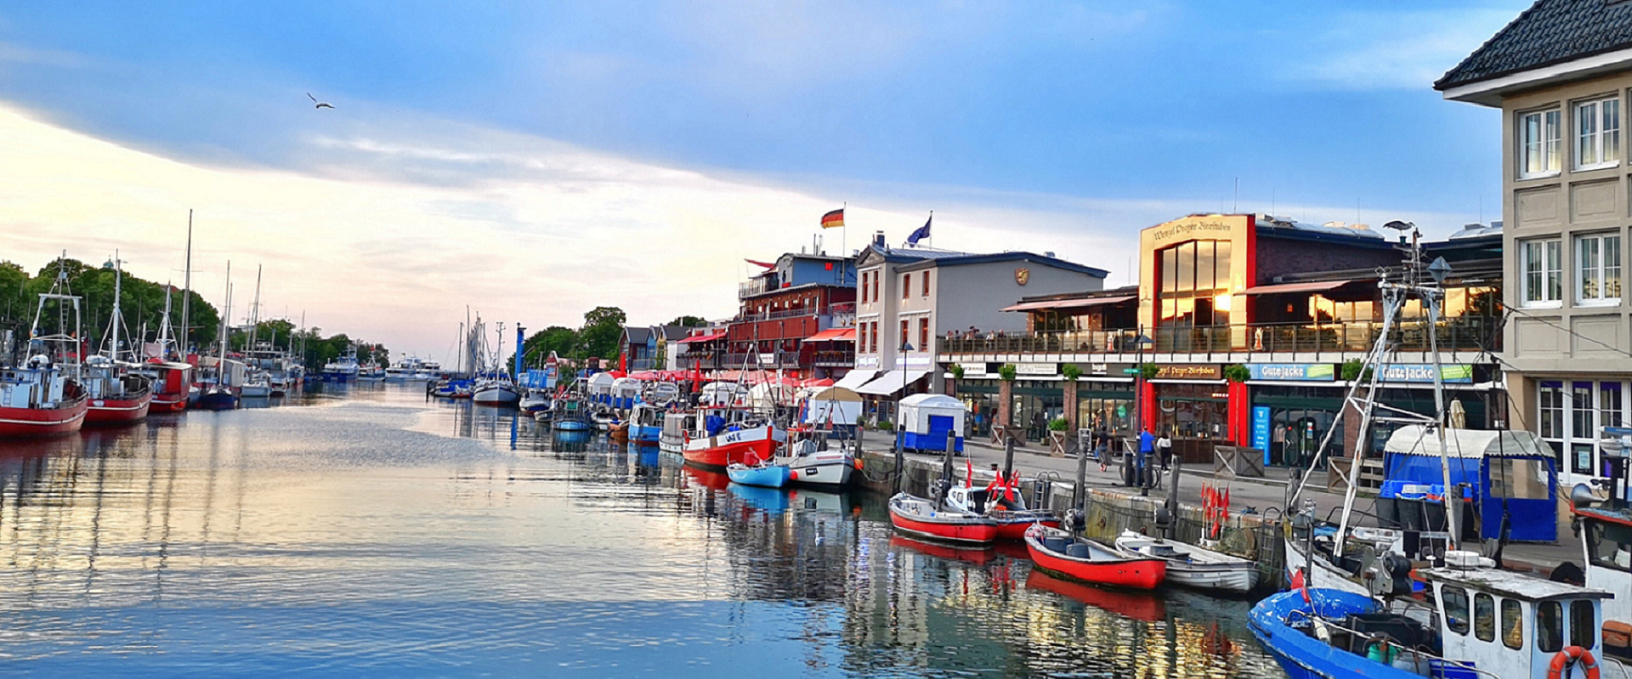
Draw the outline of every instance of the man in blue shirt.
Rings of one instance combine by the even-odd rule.
[[[1138,485],[1143,487],[1148,485],[1148,468],[1149,460],[1154,450],[1154,437],[1147,427],[1140,432],[1139,439],[1139,452],[1136,463],[1136,480]]]

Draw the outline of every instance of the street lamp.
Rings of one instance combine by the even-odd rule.
[[[906,377],[910,362],[909,357],[914,348],[904,337],[898,351],[902,354],[900,358],[903,384],[895,393],[895,403],[891,417],[893,418],[897,449],[900,450],[902,445],[903,424],[901,418],[899,408],[903,393],[907,387]]]

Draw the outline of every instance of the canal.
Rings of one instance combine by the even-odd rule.
[[[894,537],[880,497],[745,489],[684,467],[669,456],[594,439],[561,440],[509,411],[425,400],[418,388],[386,386],[307,396],[275,407],[157,417],[127,430],[93,430],[55,441],[0,443],[0,667],[8,676],[316,676],[1011,677],[1283,677],[1246,628],[1247,603],[1179,591],[1153,595],[1110,591],[1059,581],[1030,569],[1023,547],[984,551],[950,549]]]

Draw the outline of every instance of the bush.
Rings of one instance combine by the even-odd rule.
[[[1068,426],[1067,418],[1061,417],[1051,420],[1048,424],[1048,430],[1056,432],[1066,431]]]
[[[893,426],[891,422],[881,418],[875,425],[876,430],[885,431],[892,430]]]
[[[962,380],[965,375],[965,369],[960,365],[955,363],[949,366],[949,371],[952,375],[954,379]]]
[[[1017,368],[1012,364],[1005,364],[999,368],[999,375],[1002,380],[1008,382],[1014,382],[1017,376]]]
[[[1248,366],[1241,364],[1233,364],[1225,367],[1223,371],[1224,376],[1227,381],[1237,383],[1241,383],[1251,379],[1251,370]]]
[[[1062,366],[1061,371],[1062,376],[1068,381],[1076,382],[1082,376],[1083,372],[1081,367],[1074,363],[1067,363]]]
[[[1365,380],[1369,380],[1373,374],[1371,369],[1362,369],[1364,365],[1363,361],[1356,359],[1351,359],[1344,362],[1340,367],[1340,376],[1343,381]]]
[[[1147,380],[1155,378],[1159,371],[1159,367],[1153,363],[1146,363],[1139,366],[1142,378]]]

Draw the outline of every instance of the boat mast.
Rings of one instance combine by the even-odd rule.
[[[193,210],[189,209],[189,214],[186,251],[184,269],[184,291],[181,332],[179,353],[184,361],[189,350],[190,316],[190,306],[191,290],[190,285],[192,232],[193,228]]]
[[[122,317],[120,304],[122,293],[122,263],[119,258],[119,253],[116,249],[114,259],[116,279],[109,333],[110,337],[109,356],[116,364],[119,359],[119,331],[122,324]]]
[[[221,327],[218,351],[218,359],[216,367],[217,389],[224,389],[226,385],[225,374],[225,357],[228,338],[228,326],[230,325],[231,301],[230,259],[227,264],[226,275],[226,289],[225,312],[221,317]]]
[[[258,337],[258,324],[259,320],[258,313],[260,303],[259,298],[261,287],[261,280],[262,266],[258,264],[257,269],[257,275],[254,300],[251,307],[249,321],[251,325],[251,331],[247,347],[249,351],[254,351],[256,346],[256,341]]]

